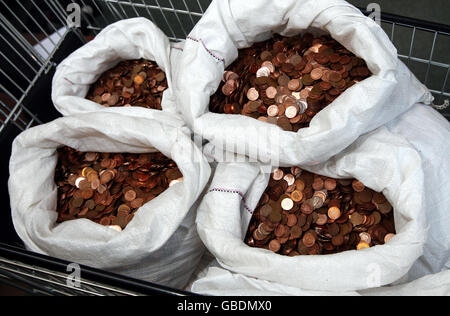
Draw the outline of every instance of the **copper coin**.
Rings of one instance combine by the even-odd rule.
[[[284,175],[284,173],[281,169],[277,168],[278,169],[275,169],[272,176],[274,180],[278,181],[282,179],[283,179]]]
[[[303,191],[305,188],[305,184],[301,179],[297,179],[295,182],[296,188],[299,191]]]
[[[265,217],[267,217],[271,214],[272,210],[271,206],[267,204],[266,204],[262,206],[260,210],[260,214]]]
[[[337,207],[330,207],[328,210],[328,217],[333,220],[336,220],[341,217],[341,210]]]
[[[362,250],[370,248],[370,245],[368,243],[364,242],[360,242],[357,246],[357,250]]]
[[[295,106],[290,106],[286,108],[285,114],[287,118],[292,119],[297,116],[298,112],[298,108]]]
[[[281,246],[280,242],[278,240],[274,239],[275,240],[270,241],[269,245],[269,249],[274,252],[276,253],[277,252],[280,250]]]
[[[386,215],[387,214],[391,212],[392,211],[392,207],[390,203],[388,202],[386,202],[386,203],[378,205],[378,208],[381,213]]]
[[[389,233],[391,234],[387,234],[384,238],[384,243],[388,243],[394,236],[395,238],[395,234]]]
[[[323,73],[322,69],[318,68],[316,68],[311,71],[311,78],[314,80],[318,80],[322,78]]]
[[[344,243],[344,236],[340,234],[337,235],[332,238],[332,242],[333,246],[338,247],[342,246]]]
[[[277,105],[271,105],[267,110],[267,112],[268,116],[273,117],[274,117],[278,116],[279,112],[279,109]]]
[[[352,186],[353,188],[356,192],[360,192],[364,191],[365,187],[365,185],[361,182],[357,180],[355,180],[352,182]]]
[[[298,203],[302,201],[303,199],[303,193],[301,191],[297,190],[296,190],[291,193],[291,198],[293,201]]]
[[[137,196],[135,191],[131,190],[130,190],[126,192],[124,196],[126,201],[129,201],[130,202],[137,198],[135,197]]]
[[[292,227],[297,224],[298,218],[297,220],[297,216],[293,214],[289,214],[288,217],[287,225],[290,227]]]
[[[312,185],[314,190],[319,191],[317,190],[322,190],[324,186],[324,182],[321,178],[317,177],[314,180],[313,185]]]
[[[337,184],[336,180],[328,178],[328,179],[325,180],[324,185],[325,189],[329,191],[332,191],[336,189]]]
[[[359,235],[361,242],[364,242],[370,245],[372,241],[371,235],[366,232],[363,232],[359,234]]]
[[[286,198],[281,201],[281,205],[282,209],[286,210],[287,211],[291,210],[293,208],[294,204],[294,203],[290,198]]]
[[[288,186],[289,186],[293,185],[295,182],[295,177],[291,174],[287,174],[282,178],[287,182]]]
[[[278,92],[276,88],[272,87],[270,87],[266,89],[266,96],[270,99],[274,99]]]
[[[316,224],[321,226],[324,225],[328,222],[328,218],[327,215],[323,214],[318,214],[317,221],[316,219]]]
[[[309,248],[314,246],[315,242],[316,244],[316,240],[315,235],[310,232],[306,232],[308,233],[305,233],[302,240],[304,245]]]
[[[247,93],[247,97],[250,101],[254,101],[258,100],[259,96],[259,95],[258,91],[254,88],[250,88]]]
[[[306,202],[301,205],[301,209],[302,213],[306,214],[307,215],[311,214],[314,210],[313,206],[308,203],[307,204]]]

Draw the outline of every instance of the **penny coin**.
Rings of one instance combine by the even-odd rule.
[[[387,234],[384,238],[384,243],[388,243],[394,236],[395,238],[395,234],[389,233],[391,234]]]
[[[361,232],[359,235],[361,242],[364,242],[370,245],[372,241],[371,235],[366,232]]]
[[[295,182],[295,177],[291,174],[287,174],[282,178],[287,182],[288,186],[289,186],[293,185]]]
[[[267,112],[268,116],[273,117],[274,117],[278,116],[279,112],[279,109],[277,105],[271,105],[267,110]]]
[[[353,188],[356,192],[360,192],[364,191],[365,187],[365,185],[361,182],[357,180],[355,180],[352,182],[352,186]]]
[[[317,217],[316,224],[319,225],[325,225],[328,221],[328,217],[324,214],[318,214],[318,219]]]
[[[325,180],[324,185],[325,189],[329,191],[332,191],[336,189],[337,184],[336,180],[328,178],[328,179]]]
[[[259,96],[259,95],[258,91],[254,88],[250,88],[247,93],[247,97],[250,101],[254,101],[258,100]]]
[[[298,203],[302,201],[303,199],[303,193],[301,191],[297,190],[296,190],[291,193],[291,198],[293,201]]]
[[[297,220],[297,216],[293,214],[289,214],[288,217],[287,225],[290,227],[292,227],[297,224],[298,218]]]
[[[390,203],[388,202],[378,205],[378,208],[380,212],[381,213],[385,215],[391,212],[392,211],[392,207]]]
[[[336,220],[341,217],[341,210],[337,207],[330,207],[328,210],[328,217],[333,220]]]
[[[266,204],[262,206],[260,210],[260,214],[265,217],[267,217],[271,214],[272,210],[271,206],[268,204]]]
[[[306,232],[308,233],[305,233],[302,240],[304,245],[309,248],[313,247],[316,242],[316,240],[315,235],[310,232]]]
[[[323,73],[322,69],[318,68],[316,68],[311,71],[311,78],[314,80],[318,80],[322,78]]]
[[[278,92],[276,88],[272,87],[270,87],[266,89],[266,96],[270,99],[274,99]]]
[[[294,205],[293,199],[292,201],[290,198],[286,198],[282,200],[281,205],[282,209],[288,211],[292,209]]]
[[[332,238],[332,242],[333,246],[338,247],[342,246],[344,243],[344,236],[340,234],[337,235]]]
[[[368,243],[364,242],[360,242],[357,246],[357,250],[362,250],[370,248],[370,245]]]
[[[274,170],[272,178],[277,181],[282,180],[284,176],[284,172],[280,169],[278,168]]]
[[[280,250],[281,246],[280,242],[278,240],[274,239],[275,240],[271,240],[269,244],[269,249],[274,252],[276,253],[277,252]]]

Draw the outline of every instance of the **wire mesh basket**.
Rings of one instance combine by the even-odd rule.
[[[52,105],[50,97],[51,79],[58,63],[101,31],[106,26],[119,20],[135,17],[146,17],[160,27],[173,42],[184,40],[210,4],[211,0],[38,0],[0,0],[0,98],[0,144],[2,148],[0,155],[0,164],[2,171],[0,182],[3,205],[9,205],[7,186],[8,165],[12,140],[23,130],[50,121],[59,116]],[[68,289],[64,282],[67,273],[61,268],[68,264],[56,259],[29,253],[25,251],[12,226],[9,210],[5,210],[0,227],[0,283],[13,284],[25,291],[32,289],[31,294],[70,295],[82,294],[95,295],[130,295],[156,293],[184,294],[181,292],[83,267],[89,277],[100,281],[83,279],[81,289]],[[382,14],[382,26],[398,50],[399,57],[431,91],[435,97],[435,106],[446,118],[450,119],[448,104],[450,89],[449,73],[450,69],[450,26],[412,19],[394,15]],[[81,27],[67,27],[73,7],[81,11]],[[110,284],[120,282],[119,287]]]

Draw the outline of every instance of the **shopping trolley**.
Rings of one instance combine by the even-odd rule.
[[[69,262],[29,252],[25,250],[14,230],[11,219],[7,189],[8,167],[12,141],[21,132],[33,126],[48,122],[60,116],[50,102],[51,80],[57,65],[72,52],[83,45],[110,23],[123,19],[142,16],[150,19],[162,29],[172,42],[183,41],[212,1],[207,0],[49,0],[0,0],[0,147],[0,164],[1,168],[0,189],[1,200],[4,208],[0,223],[0,283],[17,289],[22,293],[45,295],[127,295],[165,294],[184,295],[188,293],[82,266],[81,282],[75,288],[67,282],[69,274],[67,270]],[[381,25],[398,49],[399,57],[431,91],[435,97],[434,107],[450,120],[450,111],[448,107],[450,96],[449,74],[450,70],[450,26],[388,14],[381,14]],[[77,9],[80,13],[79,26],[73,14]]]

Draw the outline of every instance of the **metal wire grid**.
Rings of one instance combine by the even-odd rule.
[[[0,57],[5,61],[0,64],[0,75],[2,79],[0,86],[0,133],[10,121],[21,130],[43,122],[22,103],[39,78],[44,73],[52,66],[51,61],[59,46],[69,32],[76,32],[84,42],[87,35],[95,35],[106,26],[118,20],[140,16],[147,17],[160,27],[172,41],[179,41],[185,38],[200,18],[210,3],[210,0],[79,0],[66,1],[46,0],[39,1],[29,0],[27,7],[20,0],[0,0],[0,38],[10,50],[14,52],[13,58],[0,51]],[[426,86],[432,77],[433,86],[429,88],[436,98],[436,103],[440,104],[450,97],[450,84],[449,80],[450,66],[444,48],[441,52],[437,47],[439,44],[450,49],[450,34],[448,33],[383,19],[383,27],[397,46],[410,46],[403,52],[399,51],[399,55]],[[68,14],[65,7],[70,2],[77,3],[83,8],[82,21],[87,31],[83,35],[79,29],[70,29],[65,27]],[[429,56],[416,56],[414,47],[419,33],[426,33],[431,39]],[[437,87],[436,82],[442,84]],[[441,79],[435,77],[441,75]],[[405,44],[407,38],[409,43]]]
[[[80,0],[78,1],[72,1],[85,7],[89,7],[93,10],[88,10],[89,13],[83,15],[83,20],[87,25],[87,29],[91,30],[96,34],[109,24],[119,20],[135,17],[145,17],[153,21],[164,31],[171,41],[179,41],[185,39],[190,31],[201,17],[212,0],[132,0],[125,1],[115,0]],[[97,12],[101,17],[94,17],[91,12]]]
[[[398,50],[398,57],[405,62],[405,63],[430,91],[435,97],[434,107],[439,110],[444,110],[449,106],[450,90],[450,83],[448,79],[450,71],[450,62],[448,53],[450,49],[450,33],[442,31],[437,31],[429,28],[391,21],[392,20],[382,19],[382,26]],[[428,52],[422,50],[420,51],[415,46],[418,42],[425,43],[429,43],[430,47]],[[443,115],[450,118],[449,113]]]
[[[2,45],[0,69],[0,123],[1,121],[0,132],[11,122],[22,131],[42,122],[33,112],[23,105],[24,100],[35,85],[38,79],[48,70],[50,60],[69,30],[58,31],[58,27],[65,25],[64,17],[52,1],[43,0],[38,3],[34,0],[28,2],[18,1],[0,1],[0,41]],[[30,10],[33,10],[33,15]]]
[[[75,296],[79,295],[88,296],[137,296],[141,294],[131,291],[117,288],[94,282],[81,278],[79,287],[72,287],[67,284],[67,274],[49,270],[41,267],[30,265],[0,257],[0,283],[4,283],[11,286],[19,289],[25,293],[33,295],[68,296]]]

